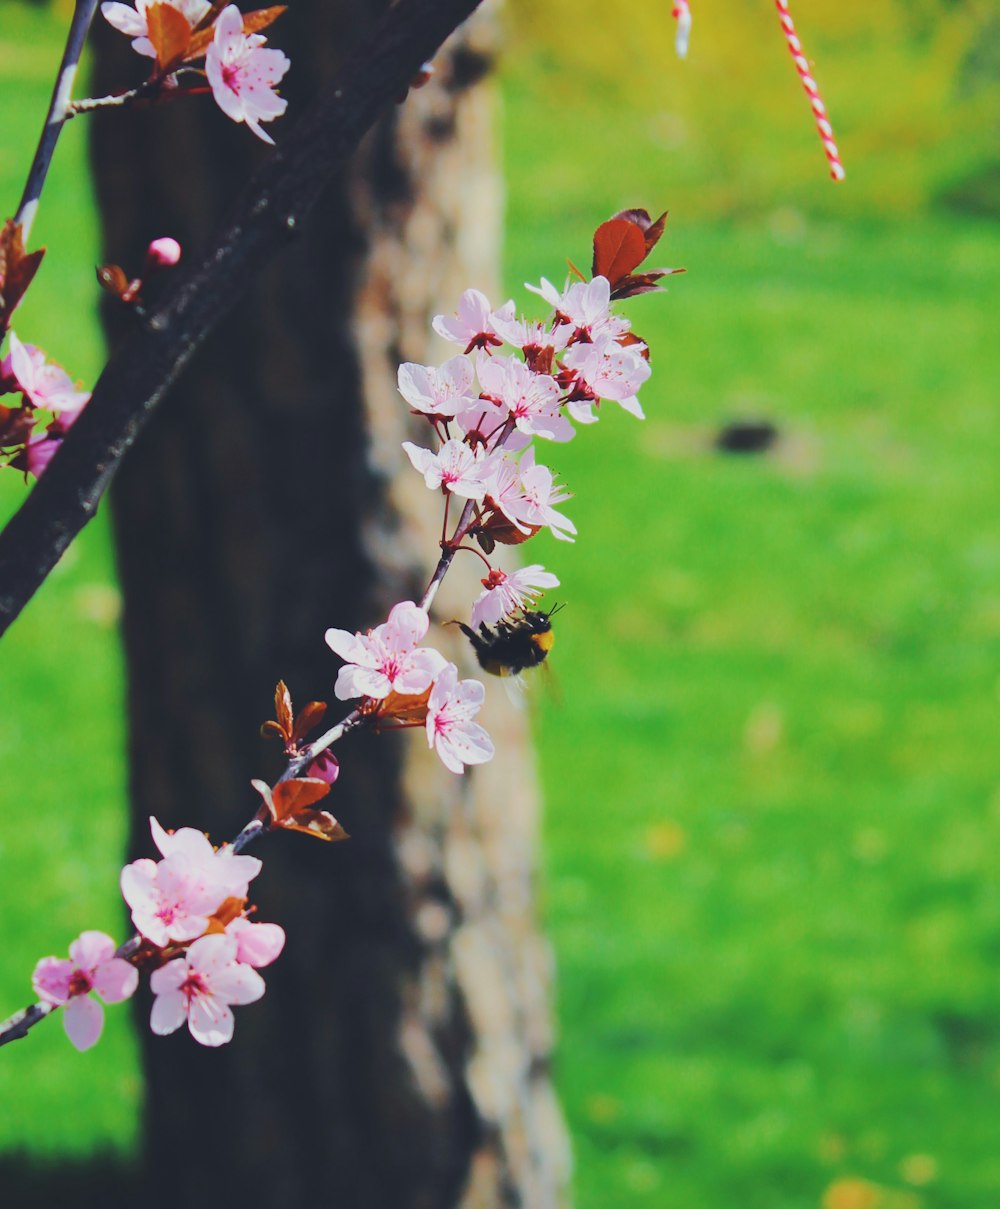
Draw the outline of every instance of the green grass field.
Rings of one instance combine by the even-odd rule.
[[[542,693],[539,730],[546,799],[544,908],[559,960],[560,1090],[575,1139],[578,1209],[991,1209],[1000,1194],[995,1125],[1000,1099],[1000,786],[996,745],[1000,635],[995,306],[1000,227],[957,217],[836,203],[815,146],[815,180],[729,218],[700,214],[689,172],[677,199],[670,194],[675,152],[646,146],[629,97],[616,94],[582,124],[572,82],[537,137],[538,61],[518,55],[505,80],[509,288],[527,305],[520,282],[562,278],[565,255],[586,263],[592,227],[624,204],[673,211],[659,261],[689,267],[665,295],[635,299],[627,309],[655,351],[643,425],[612,408],[553,459],[577,497],[565,507],[580,529],[578,544],[532,548],[563,580],[553,694]],[[3,645],[0,744],[5,774],[0,849],[5,944],[0,952],[0,1015],[22,1004],[36,956],[60,949],[82,919],[117,931],[116,858],[124,828],[120,665],[106,530],[96,524],[75,547]],[[0,1061],[0,1145],[63,1154],[130,1146],[140,1088],[123,1013],[111,1013],[107,1043],[84,1059],[72,1054],[58,1027],[43,1028]],[[90,273],[95,258],[91,208],[82,183],[83,130],[71,129],[37,234],[54,253],[18,326],[84,378],[99,366]],[[30,136],[47,97],[54,23],[44,13],[7,5],[0,51],[0,191],[13,208]],[[763,457],[721,456],[711,445],[720,423],[763,416],[780,429],[776,450]],[[0,501],[12,508],[22,489],[9,474]]]

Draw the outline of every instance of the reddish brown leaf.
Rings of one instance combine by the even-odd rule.
[[[330,792],[330,785],[325,781],[315,778],[297,778],[280,783],[274,787],[269,805],[275,823],[280,825],[290,816],[310,807]]]
[[[119,298],[126,292],[129,286],[129,280],[122,268],[114,263],[96,267],[96,274],[98,282],[104,290]]]
[[[630,275],[620,280],[612,291],[611,298],[618,299],[630,297],[645,293],[660,291],[665,288],[657,284],[663,276],[680,274],[687,271],[683,268],[669,268],[652,270],[640,274]]]
[[[284,829],[301,832],[331,842],[346,840],[349,836],[345,829],[329,812],[321,811],[304,810],[277,825]]]
[[[44,248],[23,255],[11,267],[5,279],[4,296],[13,300],[10,304],[11,311],[18,305],[31,283],[37,271],[45,252]]]
[[[243,30],[245,34],[254,33],[266,28],[279,18],[286,10],[287,6],[280,5],[269,7],[244,14],[243,21]]]
[[[184,55],[184,62],[190,62],[206,55],[208,49],[214,38],[214,28],[203,28],[199,27],[192,35]]]
[[[204,18],[194,30],[186,48],[183,58],[185,62],[190,62],[205,55],[214,38],[214,24],[206,25]],[[275,6],[244,14],[243,33],[248,34],[257,32],[268,27],[286,11],[286,6]],[[225,3],[216,5],[215,16],[225,7]]]
[[[667,212],[663,212],[660,217],[648,226],[644,232],[644,238],[646,246],[647,256],[659,241],[663,234],[667,217]]]
[[[0,233],[0,336],[5,332],[11,315],[20,302],[35,276],[45,252],[44,248],[25,253],[21,225],[8,220]]]
[[[640,355],[647,361],[651,360],[648,345],[643,338],[634,332],[628,332],[618,337],[617,342],[623,347],[633,346],[637,345],[641,346],[640,351]]]
[[[275,712],[278,725],[287,739],[292,735],[294,721],[292,700],[288,688],[283,680],[279,680],[275,692]]]
[[[213,2],[208,10],[195,27],[196,32],[209,28],[214,25],[216,19],[227,5],[230,0],[213,0]]]
[[[327,710],[326,702],[313,701],[308,703],[300,712],[295,720],[291,736],[292,742],[297,745],[306,735],[320,724]]]
[[[646,248],[642,232],[636,224],[626,219],[611,219],[600,226],[594,234],[593,276],[605,276],[613,287],[621,279],[629,274],[646,256]]]
[[[192,37],[192,27],[180,11],[167,3],[159,2],[151,5],[146,11],[148,37],[154,48],[160,73],[165,74],[172,70],[183,61]]]
[[[498,510],[491,510],[487,519],[481,524],[478,536],[482,545],[482,538],[486,537],[493,542],[508,545],[517,545],[526,541],[540,530],[538,526],[528,526],[529,532],[524,532],[515,526]]]
[[[280,725],[271,719],[261,724],[260,731],[261,738],[277,738],[287,743],[286,736]]]
[[[210,918],[207,933],[213,933],[224,932],[226,926],[241,915],[246,904],[247,899],[236,897],[227,897]]]
[[[407,724],[421,724],[426,720],[427,710],[431,690],[430,687],[421,694],[400,694],[393,691],[378,702],[372,716],[396,721]]]
[[[658,242],[663,233],[667,216],[667,211],[662,214],[654,222],[646,210],[638,208],[621,211],[612,217],[616,219],[621,219],[634,223],[643,233],[647,255]]]

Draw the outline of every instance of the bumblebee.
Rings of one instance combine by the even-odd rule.
[[[479,663],[483,670],[493,675],[510,677],[543,663],[554,644],[554,634],[551,619],[561,606],[557,606],[550,611],[523,610],[519,616],[502,620],[492,629],[482,622],[477,632],[461,622],[457,623],[472,645]]]

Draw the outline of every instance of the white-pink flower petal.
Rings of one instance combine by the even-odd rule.
[[[466,353],[475,349],[501,345],[502,339],[492,330],[491,317],[492,309],[488,298],[479,290],[469,289],[462,294],[455,314],[451,316],[438,315],[431,320],[434,331],[445,340],[461,345]]]
[[[236,122],[243,122],[263,141],[273,144],[273,139],[260,127],[260,122],[272,120],[285,112],[288,102],[273,91],[290,66],[289,59],[281,51],[265,48],[265,38],[257,34],[244,34],[243,17],[236,5],[231,4],[222,11],[215,24],[213,41],[207,52],[205,69],[215,100],[226,115]]]
[[[232,1037],[234,1023],[230,1005],[250,1003],[260,998],[265,990],[263,979],[249,966],[238,962],[238,942],[235,936],[214,934],[195,941],[183,955],[153,973],[149,983],[156,998],[151,1012],[150,1025],[153,1033],[164,1034],[175,1031],[186,1019],[193,1038],[201,1044],[214,1047],[228,1042]]]
[[[508,573],[495,568],[482,582],[485,588],[472,607],[471,626],[476,631],[482,623],[493,628],[504,618],[532,606],[540,594],[545,590],[559,586],[559,579],[537,563]]]
[[[243,917],[237,917],[226,928],[226,934],[235,938],[237,945],[237,961],[256,968],[265,967],[273,962],[282,952],[286,939],[284,930],[278,924],[268,923],[254,923]]]
[[[78,1051],[84,1051],[95,1045],[99,1039],[103,1029],[104,1013],[99,1003],[85,996],[75,996],[63,1010],[63,1019],[65,1031],[70,1041]]]
[[[346,631],[330,629],[326,634],[326,641],[337,654],[350,661],[339,671],[334,694],[342,701],[365,695],[381,701],[393,691],[405,694],[420,694],[430,687],[436,673],[445,662],[442,656],[431,648],[417,648],[416,644],[426,634],[429,622],[426,612],[409,600],[394,606],[387,621],[365,634],[359,632],[352,637]]]
[[[473,388],[474,368],[469,356],[457,355],[438,367],[426,366],[414,363],[404,363],[398,368],[397,381],[400,393],[412,409],[424,414],[450,418],[474,405],[476,401]]]
[[[493,743],[484,728],[472,720],[482,704],[485,694],[484,686],[478,681],[470,679],[459,682],[455,664],[447,664],[437,677],[429,699],[426,726],[428,745],[435,751],[448,769],[457,774],[463,773],[466,766],[485,763],[495,755]]]
[[[423,475],[426,486],[434,491],[443,488],[456,495],[482,501],[486,491],[484,475],[488,470],[486,457],[461,441],[450,439],[444,443],[437,453],[409,442],[404,442],[403,447],[412,465]]]
[[[77,389],[67,373],[59,365],[47,361],[44,351],[34,346],[22,343],[14,332],[9,331],[9,354],[0,367],[0,377],[9,376],[14,378],[18,388],[33,407],[44,409],[60,416],[67,428],[91,398],[90,394]]]
[[[517,428],[522,432],[561,442],[570,440],[574,434],[573,426],[560,411],[561,389],[551,376],[534,372],[516,356],[503,357],[495,356],[479,365],[480,383],[483,393],[502,407],[515,422]]]

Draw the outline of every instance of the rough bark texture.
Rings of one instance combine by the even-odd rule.
[[[326,626],[361,627],[379,621],[393,602],[419,593],[435,558],[440,506],[404,462],[398,442],[415,431],[394,386],[397,363],[438,357],[429,340],[428,316],[452,307],[465,284],[493,285],[499,215],[488,75],[497,33],[486,11],[450,45],[434,79],[369,140],[355,169],[291,250],[191,366],[124,464],[113,491],[129,672],[134,852],[149,855],[147,816],[231,835],[253,811],[249,776],[274,773],[279,762],[256,738],[277,678],[286,679],[297,701],[330,697],[337,662],[321,640]],[[540,1209],[564,1204],[566,1144],[549,1081],[548,954],[532,923],[536,793],[523,721],[495,691],[487,721],[501,754],[495,763],[463,779],[452,777],[415,737],[361,735],[345,742],[334,807],[353,839],[333,848],[291,835],[266,841],[257,897],[262,918],[283,922],[289,939],[262,1003],[238,1012],[236,1044],[213,1053],[180,1036],[159,1040],[142,1031],[148,1088],[145,1128],[147,1193],[176,1205],[180,1179],[186,1205],[403,1209],[510,1206]],[[135,267],[149,238],[170,233],[192,248],[202,243],[262,150],[245,129],[231,125],[206,100],[133,114],[99,115],[93,137],[108,258]],[[294,62],[285,91],[293,107],[307,97],[382,5],[299,0],[272,33]],[[125,40],[103,35],[97,89],[112,88],[136,70]],[[439,621],[466,612],[477,568],[457,565],[438,599]],[[453,626],[437,635],[443,649],[465,658]],[[108,317],[113,339],[123,317]]]

